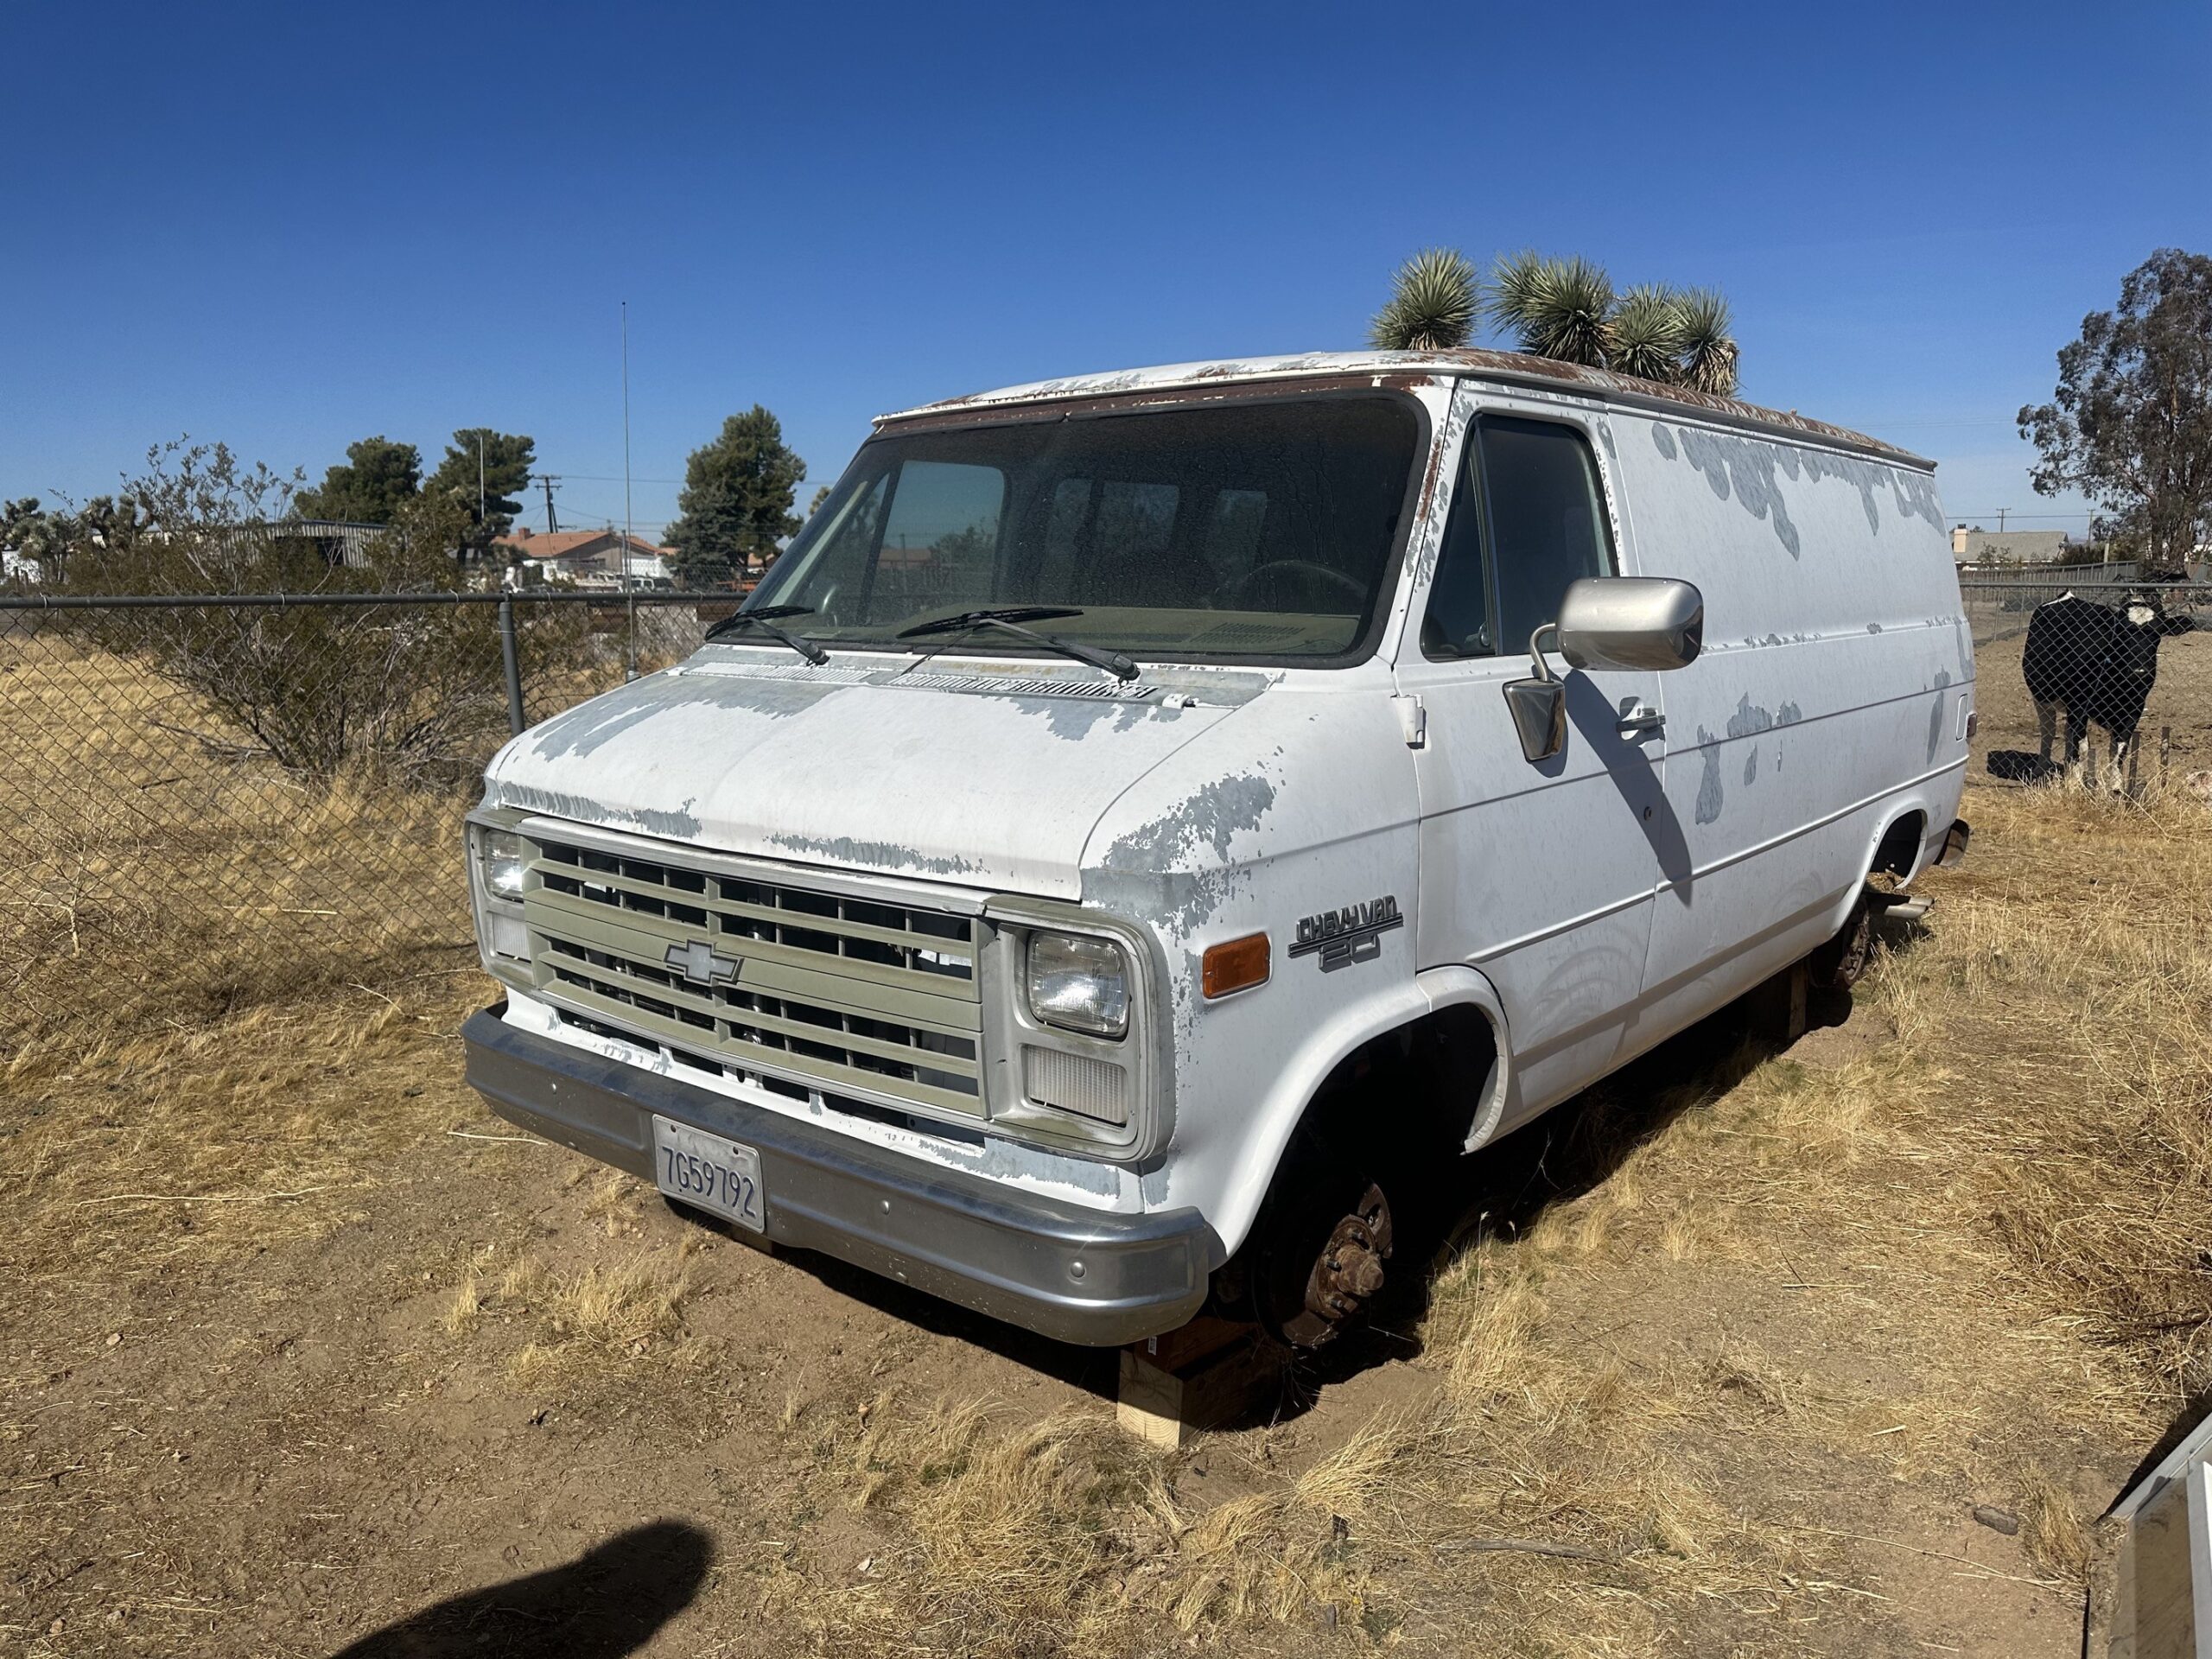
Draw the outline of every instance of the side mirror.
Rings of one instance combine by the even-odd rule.
[[[1562,598],[1556,628],[1558,649],[1573,668],[1669,671],[1687,666],[1700,653],[1704,616],[1701,594],[1693,583],[1675,579],[1644,577],[1582,578],[1570,584]]]
[[[1541,672],[1535,677],[1507,682],[1502,688],[1526,760],[1532,764],[1550,759],[1564,747],[1566,727],[1564,683],[1550,676],[1539,654],[1535,660]]]
[[[1688,582],[1662,578],[1582,578],[1570,584],[1561,600],[1559,620],[1539,626],[1530,639],[1531,677],[1508,682],[1502,687],[1525,758],[1531,765],[1550,759],[1564,747],[1566,728],[1565,688],[1545,660],[1541,644],[1547,632],[1553,635],[1557,648],[1573,668],[1663,671],[1681,668],[1694,661],[1701,648],[1703,607],[1700,592]]]

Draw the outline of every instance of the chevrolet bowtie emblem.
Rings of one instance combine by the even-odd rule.
[[[736,978],[743,959],[717,955],[709,943],[696,940],[683,944],[673,944],[667,948],[664,959],[667,966],[691,982],[709,986],[732,983]]]

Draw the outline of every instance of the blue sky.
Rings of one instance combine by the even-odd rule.
[[[623,517],[619,303],[628,301],[635,518],[649,532],[671,516],[683,457],[735,409],[766,404],[821,482],[833,479],[879,410],[1062,372],[1358,343],[1394,265],[1421,245],[1585,252],[1629,281],[1715,284],[1734,302],[1748,397],[1860,427],[1934,457],[1954,517],[2079,528],[2029,488],[2013,410],[2050,392],[2055,351],[2155,246],[2212,247],[2211,6],[1989,6],[965,7],[12,6],[0,29],[10,85],[0,105],[0,496],[97,493],[159,440],[187,432],[312,476],[367,433],[416,441],[433,464],[453,428],[480,423],[531,434],[571,522]]]

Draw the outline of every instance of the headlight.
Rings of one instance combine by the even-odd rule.
[[[512,902],[520,902],[524,898],[524,876],[528,856],[526,845],[522,836],[510,830],[492,830],[484,833],[480,844],[484,883],[490,897]]]
[[[1129,991],[1128,966],[1121,947],[1110,940],[1039,931],[1030,938],[1027,952],[1027,993],[1029,1012],[1040,1022],[1069,1030],[1116,1039],[1128,1028]]]

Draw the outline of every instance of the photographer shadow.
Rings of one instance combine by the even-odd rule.
[[[698,1594],[715,1555],[711,1537],[699,1528],[681,1522],[660,1521],[629,1529],[562,1566],[450,1598],[372,1633],[339,1651],[332,1659],[459,1659],[459,1656],[562,1655],[566,1659],[617,1659],[642,1647]]]

